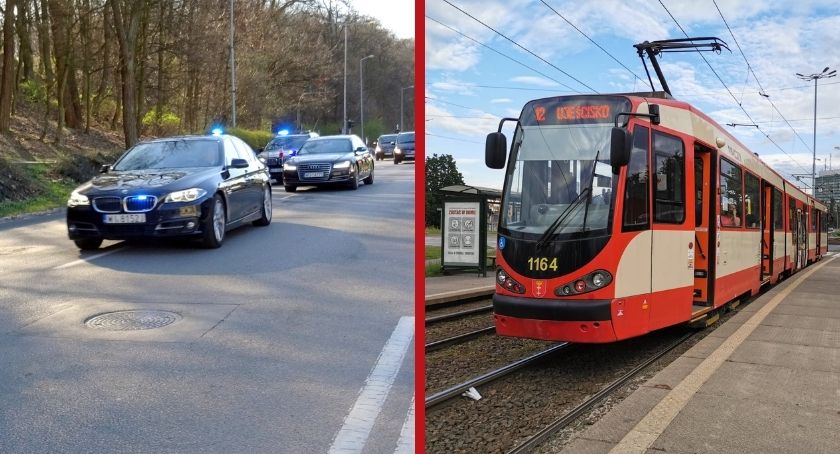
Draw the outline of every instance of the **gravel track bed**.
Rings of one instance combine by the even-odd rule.
[[[506,337],[495,335],[487,335],[447,348],[427,353],[425,362],[426,372],[426,397],[444,389],[500,367],[512,362],[543,350],[555,344],[551,342]]]
[[[453,306],[438,308],[426,306],[425,311],[426,317],[445,315],[470,309],[487,306],[492,304],[492,299],[487,298]]]
[[[488,313],[477,314],[456,319],[456,320],[440,322],[427,327],[425,331],[425,342],[428,343],[480,329],[489,327],[494,325],[493,321],[492,314]]]
[[[684,334],[687,328],[677,327],[656,332],[646,336],[612,344],[598,345],[575,345],[511,375],[483,386],[478,390],[484,398],[478,401],[458,398],[429,410],[426,420],[426,451],[430,453],[473,452],[495,453],[508,451],[524,439],[556,419],[584,400]],[[457,362],[437,362],[437,367],[446,366],[447,372],[426,369],[428,376],[459,373]],[[486,365],[485,371],[499,366]]]

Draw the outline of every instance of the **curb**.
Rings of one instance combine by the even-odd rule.
[[[451,291],[434,294],[426,295],[425,300],[425,306],[431,306],[446,303],[462,299],[489,296],[495,292],[495,284],[475,288]]]

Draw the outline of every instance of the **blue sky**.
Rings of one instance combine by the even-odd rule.
[[[665,6],[691,37],[716,36],[729,44],[731,52],[704,54],[729,89],[731,95],[697,53],[667,54],[659,61],[674,97],[695,105],[719,123],[752,123],[740,108],[739,103],[759,127],[727,127],[731,133],[785,177],[792,180],[791,174],[811,174],[814,95],[813,83],[798,79],[795,73],[820,73],[825,66],[840,70],[840,0],[771,0],[767,1],[715,0],[736,39],[731,35],[712,0],[676,1],[593,0],[589,1],[544,0],[623,64],[627,70],[538,0],[449,0],[453,3],[580,81],[578,82],[506,40],[441,0],[427,0],[425,28],[426,106],[426,153],[452,154],[468,184],[501,188],[504,172],[487,169],[483,163],[484,139],[488,132],[495,131],[501,116],[518,116],[523,105],[530,99],[575,93],[644,91],[650,89],[642,64],[632,45],[643,41],[686,37],[667,13]],[[822,170],[833,153],[832,166],[840,169],[840,164],[840,115],[840,77],[820,80],[818,93],[817,134],[817,171]],[[444,27],[430,17],[530,67],[522,66]],[[740,46],[756,76],[751,75],[735,40]],[[757,78],[769,98],[760,96]]]

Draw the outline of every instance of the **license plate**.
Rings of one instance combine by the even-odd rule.
[[[303,176],[305,177],[303,178],[317,178],[324,177],[324,172],[305,172]]]
[[[143,212],[139,214],[108,214],[104,215],[103,222],[107,224],[121,224],[142,223],[146,223],[146,216]]]
[[[280,172],[284,169],[281,167],[270,167],[270,172]]]

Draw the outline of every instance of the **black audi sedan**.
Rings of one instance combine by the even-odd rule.
[[[225,135],[211,136],[182,136],[141,142],[126,151],[113,166],[103,166],[101,174],[74,190],[67,203],[67,224],[69,237],[82,250],[98,249],[104,239],[122,240],[149,237],[193,237],[201,240],[207,248],[221,247],[226,231],[249,222],[259,226],[269,225],[272,218],[272,205],[269,173],[248,145],[237,137]]]
[[[337,135],[312,138],[306,141],[298,151],[296,156],[285,162],[283,172],[283,181],[286,192],[294,192],[298,186],[337,184],[343,184],[348,186],[352,189],[357,189],[361,181],[369,185],[374,183],[374,160],[369,150],[358,136],[352,135]]]

